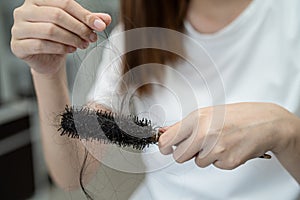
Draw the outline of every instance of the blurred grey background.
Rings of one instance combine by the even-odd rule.
[[[37,111],[36,101],[29,68],[24,62],[18,59],[11,53],[10,46],[10,30],[13,24],[13,10],[22,4],[24,0],[1,0],[0,3],[0,199],[61,199],[83,199],[81,192],[64,192],[59,190],[52,184],[47,172],[42,153],[41,144],[39,138],[39,125]],[[108,28],[109,33],[118,20],[119,8],[119,0],[79,0],[78,2],[91,11],[100,12],[105,12],[111,14],[114,23]],[[68,75],[70,90],[71,88],[82,58],[86,55],[87,51],[79,51],[68,57]]]

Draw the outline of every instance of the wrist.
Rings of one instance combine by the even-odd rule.
[[[46,80],[50,81],[54,80],[58,80],[62,78],[66,77],[66,71],[65,66],[60,67],[57,71],[56,71],[52,73],[40,73],[38,72],[32,68],[31,69],[31,75],[32,75],[34,79]]]
[[[293,151],[293,150],[300,141],[300,119],[296,116],[291,113],[290,112],[288,117],[286,117],[282,118],[282,119],[277,130],[279,135],[277,144],[272,152],[277,155],[284,154],[287,152]]]

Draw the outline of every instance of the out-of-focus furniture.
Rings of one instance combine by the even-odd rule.
[[[30,130],[31,125],[30,102],[22,101],[6,105],[5,107],[0,107],[0,178],[0,198],[14,200],[25,199],[31,197],[34,192],[34,180],[33,163],[32,146]]]

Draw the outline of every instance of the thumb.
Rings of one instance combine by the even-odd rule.
[[[110,15],[106,13],[93,13],[93,14],[103,20],[103,21],[106,25],[106,26],[110,25],[110,22],[111,24],[112,19]]]

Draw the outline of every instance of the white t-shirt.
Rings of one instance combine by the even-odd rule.
[[[172,124],[180,120],[192,111],[202,107],[224,103],[249,102],[271,102],[282,106],[300,117],[300,63],[298,59],[300,54],[300,1],[296,0],[277,1],[273,0],[254,0],[241,15],[225,28],[213,34],[202,34],[193,29],[190,23],[185,21],[186,35],[201,43],[214,61],[210,66],[209,62],[192,67],[188,63],[181,60],[170,68],[166,67],[164,82],[156,84],[151,96],[133,98],[134,112],[138,115],[150,118],[161,126]],[[170,157],[159,156],[158,148],[154,145],[140,154],[142,166],[148,173],[138,174],[121,172],[102,166],[96,179],[99,185],[96,190],[100,192],[95,195],[102,199],[178,199],[236,199],[240,200],[291,199],[300,199],[300,189],[299,185],[280,164],[273,154],[272,160],[254,159],[235,169],[229,171],[221,170],[213,166],[202,168],[197,167],[193,160],[180,164],[170,162]],[[90,90],[89,99],[113,108],[119,110],[120,95],[115,93],[116,82],[119,78],[121,71],[119,67],[110,67],[103,76],[103,70],[99,70],[97,77],[97,84]],[[191,57],[197,57],[206,62],[208,58],[203,56],[199,51],[186,44],[184,46],[186,53]],[[100,68],[112,62],[112,57],[104,54]],[[155,152],[152,156],[160,161],[148,161],[151,152]],[[114,47],[122,49],[123,45],[118,41]],[[165,167],[154,170],[153,165],[157,164]],[[110,99],[111,95],[117,98],[117,102]],[[118,162],[124,162],[116,155]],[[217,84],[222,83],[222,88]],[[168,160],[164,164],[164,159]],[[110,167],[115,165],[110,163]]]

